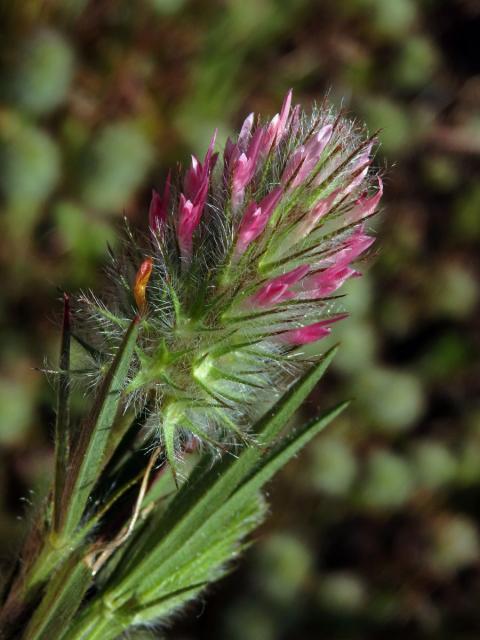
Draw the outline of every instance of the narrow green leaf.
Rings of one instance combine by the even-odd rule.
[[[120,609],[112,609],[107,600],[98,599],[88,604],[77,620],[73,621],[65,636],[65,640],[77,640],[95,638],[115,638],[123,631],[139,624],[147,624],[153,620],[161,619],[163,623],[174,614],[176,610],[197,596],[207,585],[223,576],[229,570],[231,561],[244,549],[241,539],[257,526],[265,514],[266,508],[263,498],[258,495],[248,497],[237,511],[224,525],[207,538],[203,537],[200,543],[200,553],[195,546],[184,557],[184,561],[166,576],[162,584],[150,593],[133,592],[131,597]],[[106,621],[111,622],[108,631],[104,630],[104,635],[96,635],[98,629],[103,629]],[[110,635],[113,626],[117,633]]]
[[[334,346],[325,354],[320,362],[307,371],[307,373],[295,383],[266,416],[259,421],[256,428],[257,433],[261,436],[261,442],[265,445],[270,445],[286,425],[286,424],[308,396],[313,390],[327,369],[337,353],[338,347]]]
[[[172,500],[166,513],[152,519],[140,534],[136,536],[112,578],[111,598],[123,600],[141,577],[150,571],[151,564],[158,565],[184,545],[190,542],[191,533],[202,526],[205,522],[228,498],[244,479],[248,476],[265,453],[260,447],[246,447],[237,458],[225,456],[220,462],[212,467],[211,460],[207,455],[192,473],[189,480],[180,490],[174,500]],[[278,435],[318,382],[338,350],[334,347],[298,381],[294,384],[264,417],[260,420],[255,429],[262,444],[271,446]]]
[[[72,457],[68,478],[68,483],[63,494],[62,508],[61,536],[66,542],[78,525],[81,519],[91,491],[98,478],[99,473],[104,463],[104,456],[110,433],[111,427],[116,417],[121,400],[124,381],[129,368],[138,332],[138,322],[135,318],[130,326],[100,389],[91,416],[80,432],[79,440]]]
[[[266,503],[259,492],[245,494],[230,508],[227,501],[222,509],[223,516],[215,519],[215,523],[208,521],[200,529],[193,531],[188,543],[171,558],[167,558],[158,569],[153,571],[139,583],[136,593],[136,599],[146,607],[150,602],[177,590],[197,582],[212,582],[223,576],[228,569],[228,564],[240,552],[242,539],[260,524],[266,512]]]
[[[159,589],[164,587],[183,564],[189,561],[191,557],[202,557],[211,539],[214,540],[219,531],[228,531],[229,522],[235,520],[248,503],[270,479],[316,435],[344,410],[349,402],[345,402],[335,407],[317,419],[311,422],[284,439],[281,444],[260,462],[254,473],[229,498],[225,497],[224,503],[209,518],[205,518],[203,524],[196,528],[191,528],[187,544],[177,548],[175,552],[163,556],[163,561],[155,562],[156,553],[152,553],[148,560],[152,567],[149,573],[138,579],[135,590],[137,594],[144,592],[145,597],[156,595],[160,596]],[[162,543],[159,548],[163,547]]]
[[[62,494],[65,486],[69,457],[69,442],[70,410],[69,406],[70,394],[70,378],[69,374],[70,364],[70,347],[71,339],[70,316],[70,304],[68,295],[64,293],[64,302],[63,321],[59,365],[60,372],[57,393],[57,405],[55,429],[55,463],[53,489],[53,529],[58,532],[61,524],[61,506]]]
[[[133,608],[126,614],[107,612],[101,600],[97,600],[94,605],[86,608],[74,622],[72,626],[65,628],[64,633],[58,640],[115,640],[128,630],[128,638],[132,637],[132,626],[140,624],[142,619],[146,619],[144,611],[139,607]],[[194,585],[185,589],[181,589],[151,605],[161,616],[164,611],[173,611],[197,594],[203,585]],[[160,615],[153,615],[147,619],[158,618]]]
[[[339,404],[328,411],[321,416],[308,423],[303,427],[290,434],[280,443],[278,447],[274,448],[268,456],[262,460],[257,469],[248,480],[247,479],[233,495],[230,501],[230,509],[235,505],[236,501],[242,501],[245,496],[257,491],[262,487],[292,458],[311,440],[342,412],[349,404],[349,400]],[[214,515],[221,518],[221,511]]]
[[[196,583],[188,587],[181,588],[151,603],[147,607],[140,608],[132,615],[131,624],[134,625],[146,624],[151,621],[160,619],[165,620],[165,618],[170,616],[179,608],[197,596],[209,583]]]
[[[123,632],[127,630],[127,626],[122,624],[120,616],[108,615],[101,600],[97,600],[93,607],[90,603],[85,610],[80,612],[71,625],[65,626],[62,634],[58,636],[55,640],[116,640]]]
[[[23,640],[51,640],[59,637],[77,611],[87,590],[91,584],[92,578],[90,570],[82,558],[82,554],[79,552],[70,557],[57,572],[49,583],[45,594],[28,625]]]
[[[134,428],[137,421],[135,411],[131,408],[123,414],[117,417],[117,418],[113,423],[109,435],[104,458],[105,463],[110,463],[112,456],[117,455],[117,451],[126,435],[132,428],[135,432]]]

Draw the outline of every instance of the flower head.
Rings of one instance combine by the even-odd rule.
[[[278,115],[264,124],[252,114],[247,117],[236,140],[228,140],[223,153],[223,168],[216,171],[215,134],[202,163],[193,156],[177,195],[170,194],[170,177],[161,197],[155,192],[150,209],[151,238],[146,246],[131,246],[128,253],[134,264],[118,261],[112,273],[119,292],[112,305],[104,305],[95,298],[87,300],[91,322],[97,327],[98,351],[110,359],[130,318],[140,309],[142,314],[136,354],[124,392],[128,402],[140,402],[149,415],[148,423],[163,442],[172,466],[174,453],[193,437],[211,447],[248,437],[248,428],[262,404],[283,391],[307,364],[301,346],[322,339],[332,331],[331,324],[342,319],[336,294],[347,279],[361,275],[354,264],[374,242],[366,227],[368,217],[376,211],[384,189],[371,167],[373,143],[356,124],[323,107],[308,115],[292,105],[289,91]],[[134,287],[134,305],[129,282],[146,256]]]

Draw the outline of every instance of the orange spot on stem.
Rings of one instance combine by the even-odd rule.
[[[153,259],[149,257],[143,261],[138,270],[136,277],[133,291],[136,304],[141,315],[145,312],[147,303],[146,298],[146,288],[152,272],[153,264]]]

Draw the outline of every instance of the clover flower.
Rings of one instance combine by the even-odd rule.
[[[331,325],[346,316],[341,312],[337,292],[345,281],[361,274],[352,264],[362,257],[374,241],[367,233],[366,220],[375,212],[383,192],[381,179],[370,166],[375,139],[349,120],[324,105],[307,114],[291,106],[292,94],[288,92],[280,113],[264,124],[252,114],[247,117],[236,140],[226,140],[222,163],[217,163],[214,134],[203,162],[193,157],[183,179],[169,175],[161,196],[154,190],[149,213],[149,235],[144,241],[136,241],[130,233],[123,258],[113,258],[111,276],[115,291],[106,304],[91,295],[83,295],[84,335],[90,342],[100,378],[132,318],[139,316],[140,329],[136,352],[124,390],[125,404],[138,403],[149,413],[147,424],[159,438],[172,469],[184,445],[193,439],[220,452],[226,444],[250,440],[249,427],[265,406],[276,398],[309,362],[301,346],[320,340],[331,332]]]

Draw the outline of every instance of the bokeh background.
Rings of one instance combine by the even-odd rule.
[[[166,636],[174,640],[315,640],[421,639],[472,640],[480,638],[480,417],[479,316],[480,162],[480,5],[478,0],[29,0],[0,2],[0,297],[0,564],[5,571],[26,527],[26,505],[38,499],[48,485],[52,461],[52,387],[36,369],[58,349],[59,291],[101,286],[107,242],[114,246],[123,215],[145,228],[150,189],[161,184],[169,166],[203,151],[215,126],[223,139],[251,110],[275,114],[288,87],[305,106],[329,93],[331,100],[382,132],[376,163],[386,170],[384,211],[375,221],[380,249],[366,276],[351,283],[346,304],[352,316],[335,330],[343,346],[330,373],[304,410],[308,414],[348,396],[356,399],[346,414],[283,472],[269,490],[273,514],[236,570],[174,624]],[[79,396],[75,410],[80,414],[84,400]],[[164,637],[149,631],[142,638]]]

